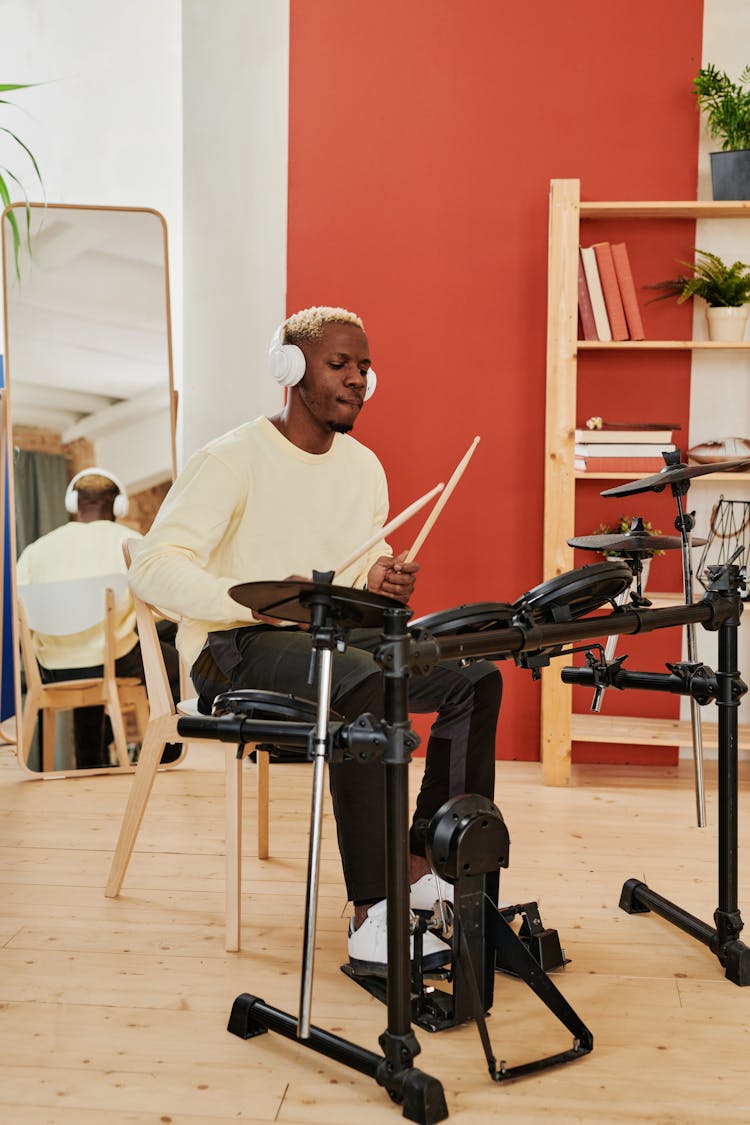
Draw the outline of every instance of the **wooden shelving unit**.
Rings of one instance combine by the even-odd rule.
[[[577,278],[581,220],[591,219],[665,219],[750,218],[750,202],[671,201],[651,202],[581,202],[579,180],[552,180],[551,185],[549,225],[545,482],[544,577],[546,581],[573,568],[573,551],[566,542],[574,533],[576,484],[582,480],[636,480],[651,474],[581,473],[574,470],[578,352],[583,351],[645,351],[649,350],[750,351],[750,342],[732,344],[700,340],[657,340],[610,342],[578,340]],[[677,720],[635,719],[629,717],[620,721],[610,716],[572,714],[572,689],[560,680],[559,670],[553,666],[542,673],[541,712],[541,746],[544,784],[565,785],[570,777],[572,741],[639,743],[674,746],[690,744],[690,723]],[[721,473],[722,481],[748,481],[747,474]],[[704,741],[707,747],[715,745],[715,734],[707,723]],[[743,729],[741,746],[750,745],[750,733]],[[714,474],[706,474],[704,480],[713,479]]]

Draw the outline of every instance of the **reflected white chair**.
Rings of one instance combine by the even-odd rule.
[[[135,708],[140,732],[146,731],[148,707],[144,684],[136,677],[117,677],[115,673],[114,640],[114,615],[116,606],[130,596],[125,574],[110,574],[80,579],[19,585],[17,589],[20,644],[25,672],[27,689],[22,718],[24,758],[27,764],[38,715],[42,713],[43,772],[54,770],[55,712],[82,707],[103,706],[110,719],[119,767],[130,766],[123,717],[123,708]],[[34,643],[35,633],[61,638],[83,632],[101,625],[103,645],[102,676],[92,678],[61,680],[45,683],[41,679]]]
[[[105,889],[106,897],[117,897],[121,890],[165,744],[180,741],[176,725],[181,715],[198,715],[196,698],[182,700],[174,705],[156,628],[153,609],[133,592],[150,713]],[[242,807],[242,758],[238,758],[236,744],[203,742],[220,748],[225,766],[225,806],[226,916],[225,949],[238,952],[240,946],[241,914]],[[256,748],[257,774],[258,857],[264,860],[269,855],[269,752]],[[137,541],[127,540],[123,545],[126,561],[130,564],[130,551]],[[253,744],[246,744],[245,755],[253,750]]]

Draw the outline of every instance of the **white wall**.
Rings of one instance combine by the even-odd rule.
[[[750,352],[728,352],[724,354],[693,352],[691,379],[689,446],[729,436],[750,437]],[[750,3],[746,0],[704,0],[704,22],[701,67],[712,62],[736,81],[750,59]],[[695,247],[714,251],[726,260],[750,262],[750,220],[701,220],[696,225]],[[720,477],[710,481],[694,480],[686,499],[686,508],[695,513],[697,535],[707,536],[712,508],[722,494],[728,499],[750,501],[750,482],[722,482]],[[720,149],[720,144],[708,136],[701,114],[697,199],[712,199],[709,153]],[[717,635],[698,627],[696,634],[699,658],[715,669],[718,661]],[[694,339],[707,339],[703,301],[694,301]],[[747,678],[750,661],[750,637],[741,629],[739,665]],[[740,706],[740,722],[750,722],[750,702],[746,698]],[[707,719],[715,720],[715,708],[701,709]],[[689,714],[687,701],[682,700],[683,717]],[[702,588],[696,581],[696,591],[701,594]]]
[[[285,316],[286,263],[289,9],[287,0],[183,0],[183,31],[185,276],[184,289],[184,367],[182,429],[178,446],[186,457],[205,442],[259,414],[275,412],[281,403],[281,393],[267,375],[266,356],[272,332]]]
[[[694,353],[691,383],[690,444],[730,436],[750,437],[750,358],[747,353],[731,353],[716,355]],[[705,0],[701,66],[711,62],[736,81],[750,59],[750,4],[745,0]],[[750,262],[750,223],[743,220],[701,220],[696,225],[696,248],[712,250],[730,261],[739,259]],[[705,127],[705,116],[701,113],[697,199],[712,199],[709,152],[719,150],[720,144],[708,136]],[[707,339],[703,302],[694,301],[694,339]]]

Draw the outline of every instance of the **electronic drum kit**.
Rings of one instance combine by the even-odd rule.
[[[552,935],[530,911],[518,935],[497,905],[498,868],[507,865],[508,837],[499,809],[485,799],[470,795],[452,799],[437,813],[428,830],[427,851],[436,873],[454,885],[452,998],[432,1003],[420,977],[420,924],[414,936],[415,964],[410,963],[409,944],[414,922],[408,906],[408,763],[419,742],[409,726],[407,678],[426,673],[439,661],[511,658],[536,676],[552,657],[586,649],[587,666],[562,669],[564,681],[588,684],[601,691],[610,686],[666,691],[688,696],[693,704],[715,701],[719,710],[719,905],[710,927],[634,878],[624,884],[620,904],[629,914],[654,911],[712,949],[735,984],[750,985],[750,950],[738,939],[736,787],[737,701],[746,689],[735,666],[744,576],[732,562],[714,568],[706,597],[693,604],[690,559],[692,520],[681,504],[692,478],[708,472],[749,468],[750,459],[707,466],[669,465],[656,475],[608,490],[603,496],[624,496],[671,487],[677,501],[679,537],[648,535],[639,520],[624,534],[577,537],[569,545],[595,551],[618,551],[623,557],[581,567],[541,583],[513,602],[486,602],[460,606],[408,622],[412,611],[393,598],[333,584],[333,572],[314,573],[312,581],[250,582],[232,587],[230,596],[259,614],[308,626],[317,681],[316,704],[269,692],[225,692],[215,716],[179,719],[180,735],[236,742],[241,757],[246,742],[268,742],[298,750],[313,766],[306,911],[299,1014],[295,1017],[246,992],[235,999],[227,1030],[246,1039],[272,1030],[374,1078],[412,1120],[431,1124],[448,1115],[441,1083],[412,1065],[418,1048],[411,1022],[435,1031],[473,1018],[477,1023],[492,1079],[499,1082],[582,1057],[594,1047],[591,1034],[545,972],[564,964],[564,957],[545,967],[539,937]],[[310,1013],[325,762],[348,759],[383,761],[386,783],[388,974],[379,996],[388,1007],[388,1026],[378,1041],[383,1053],[372,1052],[310,1024]],[[497,967],[521,977],[574,1036],[572,1049],[515,1067],[495,1061],[484,1020],[492,1002],[491,977]],[[668,666],[669,674],[623,671],[620,661],[594,660],[591,641],[676,625],[692,628],[697,622],[719,633],[719,668],[716,674],[694,662]],[[386,673],[383,721],[364,715],[348,723],[331,711],[331,670],[335,651],[344,648],[350,628],[381,629],[381,643],[374,656]],[[639,589],[640,562],[645,553],[682,549],[685,605],[653,610]]]

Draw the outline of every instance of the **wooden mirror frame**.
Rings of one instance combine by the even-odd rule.
[[[23,239],[26,222],[26,203],[12,203],[0,213],[0,245],[3,267],[3,311],[5,346],[4,386],[0,390],[0,486],[6,481],[9,506],[8,530],[10,539],[10,559],[16,560],[16,526],[15,515],[12,423],[12,368],[8,308],[8,253],[9,227],[7,216],[10,211],[20,212],[18,225]],[[176,453],[177,399],[174,381],[167,224],[163,215],[153,208],[104,205],[41,203],[28,203],[29,209],[42,209],[46,212],[65,211],[89,211],[109,213],[140,213],[154,216],[160,222],[162,233],[166,337],[167,353],[171,477],[175,479],[177,468]],[[15,612],[11,612],[11,628],[14,663],[14,685],[15,715],[0,723],[0,742],[10,745],[15,741],[18,764],[28,779],[38,780],[67,777],[83,777],[102,774],[130,774],[136,769],[135,763],[125,768],[117,766],[77,769],[61,769],[48,772],[30,769],[23,753],[23,725],[19,649],[20,643],[18,623]],[[11,604],[15,606],[17,597],[15,564],[10,572]],[[5,487],[0,492],[0,526],[5,530]],[[183,759],[184,755],[160,768],[170,768]],[[2,556],[0,556],[0,580],[2,576]],[[4,588],[0,584],[0,597]]]

